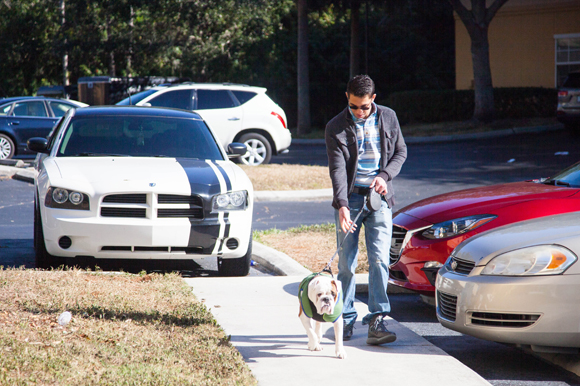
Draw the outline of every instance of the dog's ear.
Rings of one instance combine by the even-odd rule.
[[[338,280],[334,279],[332,281],[333,291],[335,295],[334,298],[335,301],[339,300],[338,299],[339,293],[341,289],[341,284]]]

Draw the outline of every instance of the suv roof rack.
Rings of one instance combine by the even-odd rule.
[[[216,85],[231,86],[252,87],[252,86],[245,84],[227,82],[219,83],[209,83],[187,82],[183,82],[181,83],[175,83],[170,85],[171,88],[171,86],[192,85]],[[159,85],[162,86],[166,86],[166,84],[162,84],[164,85]]]

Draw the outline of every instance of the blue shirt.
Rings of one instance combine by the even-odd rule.
[[[355,182],[355,186],[362,187],[369,187],[379,171],[381,154],[380,135],[377,119],[377,109],[374,101],[372,104],[372,113],[365,119],[360,119],[355,116],[349,106],[349,110],[356,126],[358,147],[358,164]]]

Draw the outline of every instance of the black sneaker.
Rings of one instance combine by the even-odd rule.
[[[377,345],[394,342],[396,339],[396,334],[387,330],[386,326],[387,324],[382,315],[377,315],[373,317],[370,323],[368,333],[368,337],[366,343],[369,345]]]
[[[353,335],[353,332],[355,321],[353,321],[349,324],[348,324],[345,322],[343,322],[343,341],[347,341],[350,340]]]

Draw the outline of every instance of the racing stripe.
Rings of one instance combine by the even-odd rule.
[[[223,254],[223,245],[225,238],[229,237],[229,226],[226,227],[225,219],[229,214],[226,212],[219,212],[218,217],[219,225],[220,223],[219,236],[222,242],[216,243],[216,247],[212,253],[216,253],[219,255]],[[213,169],[219,182],[220,186],[221,193],[225,193],[231,189],[231,183],[229,178],[222,168],[217,165],[210,160],[206,160],[207,164]],[[227,227],[227,235],[226,233],[226,229]]]

